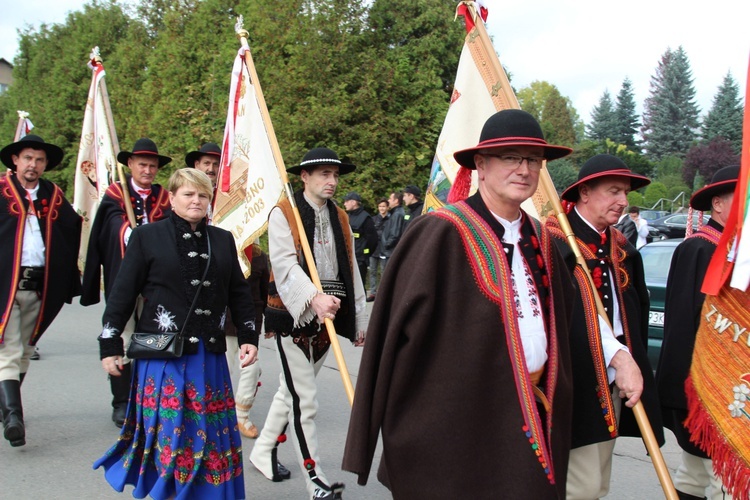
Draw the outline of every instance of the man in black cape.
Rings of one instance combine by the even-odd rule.
[[[41,178],[42,173],[59,165],[63,157],[63,150],[35,135],[27,135],[20,140],[5,147],[0,152],[0,160],[12,171],[0,179],[0,255],[3,263],[0,288],[3,310],[0,319],[0,407],[3,416],[4,436],[13,447],[25,445],[25,431],[20,386],[29,367],[29,360],[39,339],[64,305],[81,293],[80,275],[77,265],[82,219],[77,215],[59,187],[51,182]]]
[[[689,413],[685,389],[685,382],[689,373],[705,295],[701,291],[702,283],[712,256],[719,242],[730,211],[739,173],[739,166],[729,166],[716,171],[709,184],[693,194],[690,201],[691,208],[700,211],[711,211],[711,217],[706,225],[685,239],[674,252],[668,276],[665,301],[664,336],[656,376],[665,427],[672,430],[682,451],[681,462],[673,478],[675,487],[682,498],[724,498],[726,492],[719,477],[714,473],[712,462],[709,456],[691,441],[692,435],[683,424]]]
[[[593,287],[579,269],[573,274],[578,284],[570,336],[574,387],[572,403],[573,407],[572,447],[568,472],[567,499],[590,499],[604,497],[609,490],[614,445],[616,436],[641,436],[631,408],[638,400],[642,401],[660,446],[664,441],[661,420],[652,369],[647,358],[647,335],[649,303],[641,256],[614,225],[627,204],[627,193],[651,183],[649,178],[633,173],[619,158],[602,153],[591,158],[580,169],[578,179],[562,193],[561,198],[573,206],[568,215],[569,222],[593,279]],[[573,254],[566,236],[561,229],[556,218],[550,217],[545,221],[563,255]],[[599,295],[614,331],[598,319],[594,294]]]

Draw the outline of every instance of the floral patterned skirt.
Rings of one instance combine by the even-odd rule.
[[[104,466],[106,479],[116,491],[122,492],[126,484],[134,485],[133,497],[140,498],[166,499],[173,496],[177,499],[202,498],[235,500],[245,498],[241,445],[230,378],[225,355],[206,352],[201,341],[198,353],[171,360],[138,360],[134,362],[134,372],[126,419],[117,443],[100,459],[94,463],[94,469]]]

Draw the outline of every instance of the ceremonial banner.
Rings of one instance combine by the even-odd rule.
[[[273,131],[267,129],[262,116],[256,86],[251,78],[245,52],[250,50],[243,46],[239,51],[234,63],[230,88],[229,105],[223,142],[217,193],[214,201],[212,223],[233,233],[244,274],[249,275],[249,265],[243,250],[248,247],[266,230],[269,213],[285,194],[279,172],[280,167],[273,152],[272,141]]]
[[[464,17],[467,33],[461,54],[449,107],[437,145],[425,198],[424,211],[430,211],[447,203],[449,191],[454,183],[460,166],[452,156],[455,151],[476,146],[485,121],[496,112],[505,109],[520,109],[519,104],[487,33],[482,20],[487,18],[487,9],[472,2],[461,2],[456,13]],[[537,211],[532,202],[528,200],[523,204],[524,210],[533,215],[537,215]],[[470,194],[476,191],[478,185],[475,172],[471,179]],[[475,11],[478,6],[481,16]]]
[[[29,114],[28,112],[19,110],[18,112],[19,119],[14,137],[14,142],[16,142],[27,135],[35,127],[32,123],[28,118]]]
[[[119,151],[119,144],[113,122],[105,80],[105,72],[99,54],[98,46],[92,52],[88,65],[92,70],[92,78],[85,110],[74,179],[74,196],[73,207],[83,220],[82,226],[81,245],[79,251],[79,268],[83,271],[91,228],[95,214],[101,200],[111,181],[116,164],[116,156]]]
[[[750,499],[750,293],[747,288],[750,277],[750,223],[748,219],[750,171],[750,108],[745,107],[740,173],[730,214],[720,242],[709,266],[702,289],[707,294],[702,311],[702,322],[697,334],[689,378],[686,383],[689,412],[685,425],[689,428],[696,443],[712,458],[715,471],[735,499]],[[750,88],[747,88],[746,102],[750,102]],[[747,77],[750,84],[750,64]]]
[[[712,458],[715,471],[734,498],[750,499],[750,294],[724,285],[717,296],[707,296],[703,306],[701,325],[697,333],[690,375],[686,383],[686,391],[688,399],[689,415],[685,423],[692,435],[692,439]]]

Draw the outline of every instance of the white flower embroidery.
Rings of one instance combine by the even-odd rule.
[[[156,318],[153,320],[157,323],[159,330],[166,332],[177,328],[177,326],[174,322],[175,315],[172,314],[161,305],[157,306]]]
[[[188,339],[190,343],[195,343],[199,342],[199,340],[198,338],[193,336]]]
[[[208,287],[211,285],[211,282],[207,280],[203,282],[203,286]]]
[[[194,233],[197,237],[201,237],[202,235],[203,234],[199,231],[195,231]]]
[[[187,240],[188,238],[189,240],[192,236],[192,235],[188,233],[184,233],[182,237]]]
[[[106,323],[103,328],[100,338],[105,339],[113,338],[119,331],[118,329],[114,328],[108,323]]]
[[[198,253],[194,251],[190,251],[188,254],[188,255],[190,258],[194,258],[194,257],[198,256]]]
[[[209,259],[207,258],[209,257],[207,253],[204,253],[200,254],[201,258],[205,259]]]
[[[196,279],[195,279],[191,281],[191,285],[196,286],[200,284],[200,280]]]
[[[743,383],[733,388],[734,396],[734,400],[742,402],[749,400],[748,395],[750,395],[750,389],[747,385]]]
[[[743,409],[746,404],[740,401],[736,400],[729,405],[728,404],[728,409],[729,409],[732,417],[740,417],[744,414]]]

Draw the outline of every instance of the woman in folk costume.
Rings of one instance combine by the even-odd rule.
[[[119,492],[128,484],[134,485],[133,497],[245,499],[241,446],[225,350],[224,320],[229,306],[236,325],[242,366],[256,362],[258,334],[256,329],[252,294],[239,266],[234,239],[229,232],[205,224],[205,216],[213,191],[209,178],[194,168],[175,171],[168,184],[173,212],[168,219],[137,228],[131,236],[122,266],[103,315],[103,330],[99,338],[102,366],[111,376],[118,376],[122,365],[123,345],[120,335],[140,293],[145,299],[135,331],[149,333],[178,332],[184,327],[184,352],[181,357],[170,359],[136,359],[128,408],[119,440],[93,467],[105,466],[105,478]]]

